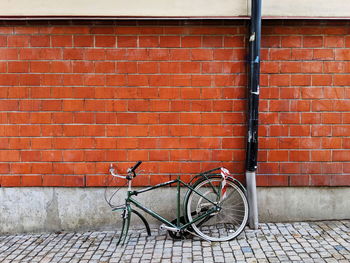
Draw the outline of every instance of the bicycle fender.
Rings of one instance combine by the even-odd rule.
[[[144,224],[146,228],[148,236],[151,236],[151,233],[149,225],[147,221],[142,214],[137,211],[138,210],[131,209],[131,212],[135,213],[142,221]]]

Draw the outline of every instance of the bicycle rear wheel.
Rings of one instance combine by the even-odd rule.
[[[207,179],[200,180],[193,186],[195,191],[190,192],[185,201],[186,216],[190,222],[194,220],[199,216],[204,215],[209,209],[218,207],[218,211],[213,212],[202,219],[196,222],[191,225],[194,231],[203,238],[212,241],[228,241],[238,236],[243,230],[247,223],[248,217],[248,203],[245,194],[239,186],[231,180],[226,180],[226,195],[224,198],[221,196],[223,179],[218,176],[212,176]]]

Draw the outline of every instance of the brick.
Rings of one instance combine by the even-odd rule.
[[[31,174],[32,168],[32,164],[30,163],[26,163],[20,162],[22,163],[11,163],[10,169],[12,174]]]
[[[245,58],[246,54],[246,50],[244,49],[214,49],[213,51],[212,49],[214,59],[217,60],[222,61],[220,60],[229,61],[227,60],[232,61],[242,60]],[[200,57],[200,54],[195,54],[195,58]],[[208,59],[197,59],[200,60],[210,60]]]
[[[332,126],[322,125],[312,125],[311,135],[314,137],[319,136],[331,136],[332,132]]]
[[[73,59],[78,59],[82,57],[87,60],[105,60],[106,58],[106,49],[101,49],[96,48],[92,49],[84,49],[84,53],[79,52]],[[79,50],[81,49],[76,49]]]
[[[10,47],[28,47],[30,42],[30,36],[26,35],[9,35],[7,38],[7,46]]]
[[[2,175],[1,178],[1,186],[4,187],[19,187],[21,184],[21,176],[15,175]]]
[[[326,137],[322,138],[322,149],[340,149],[342,144],[342,142],[341,138],[333,137]]]
[[[321,167],[319,163],[301,163],[301,173],[306,174],[321,174]]]
[[[300,151],[290,151],[290,155],[289,160],[291,162],[306,162],[310,161],[310,151],[298,150]],[[293,149],[295,149],[294,147]]]
[[[288,161],[288,157],[289,155],[288,151],[282,150],[270,150],[268,153],[268,159],[270,162],[281,161]]]
[[[279,140],[276,138],[270,138],[260,137],[259,140],[259,147],[262,149],[278,149],[279,147]],[[245,148],[243,147],[242,147],[240,148]]]
[[[348,150],[333,150],[332,159],[332,161],[342,161],[340,162],[349,161],[350,159],[350,155]]]
[[[93,34],[115,34],[115,28],[113,27],[107,27],[99,26],[97,27],[91,27],[90,29],[90,33]]]
[[[141,35],[138,37],[139,41],[139,47],[159,47],[159,36],[143,36]]]
[[[0,148],[3,149],[9,149],[9,141],[14,139],[16,140],[19,138],[0,138]]]
[[[137,47],[137,37],[135,36],[118,36],[117,39],[117,46],[120,47]]]
[[[102,36],[98,35],[96,36],[95,37],[95,46],[98,47],[115,47],[116,45],[117,40],[115,36]],[[121,37],[118,37],[118,46],[121,46],[119,42],[120,41],[119,38]]]
[[[53,164],[51,163],[34,163],[33,165],[32,163],[32,168],[31,172],[34,174],[51,174],[53,170]]]
[[[137,65],[138,72],[142,74],[157,73],[159,72],[159,63],[155,62],[138,62]],[[169,73],[169,72],[170,71],[166,72]]]
[[[67,175],[63,176],[63,186],[70,187],[81,187],[85,186],[85,177],[82,175]]]
[[[28,187],[35,187],[42,186],[42,176],[40,175],[25,175],[21,176],[21,186]]]
[[[285,48],[289,47],[294,48],[301,47],[302,45],[302,37],[300,36],[282,36],[281,39],[281,46]]]
[[[223,47],[223,38],[220,36],[203,36],[202,41],[202,46],[205,47]]]
[[[302,96],[301,95],[300,89],[293,87],[292,88],[284,87],[284,88],[280,90],[277,88],[271,89],[270,87],[271,93],[271,95],[266,98],[274,99],[276,98],[285,99],[298,99]],[[291,107],[296,105],[296,104],[292,102],[304,102],[302,101],[291,101]],[[293,75],[292,77],[292,82],[293,80]],[[311,81],[311,76],[310,78],[310,83]],[[301,82],[297,84],[302,84]],[[292,109],[291,109],[292,111],[294,110]],[[301,81],[303,81],[302,79]]]
[[[333,101],[331,100],[314,100],[316,101],[312,101],[312,111],[332,111],[333,107]]]
[[[69,27],[65,26],[54,26],[50,28],[49,28],[51,33],[56,34],[87,34],[90,32],[89,27],[85,26],[80,26],[82,27],[77,26],[73,26]]]
[[[73,38],[73,46],[76,47],[93,47],[94,41],[94,37],[89,35],[74,35]]]
[[[343,164],[341,163],[337,163],[335,162],[329,163],[326,162],[321,164],[323,174],[342,174],[343,172]]]
[[[322,62],[318,62],[315,61],[311,62],[303,62],[301,65],[301,72],[308,73],[322,73],[323,69],[323,64]]]
[[[35,73],[49,73],[51,70],[51,62],[33,61],[31,62],[30,63],[30,72]]]
[[[317,151],[311,151],[311,161],[322,162],[330,162],[332,159],[332,152],[329,150],[324,150],[320,151],[316,150]]]
[[[9,138],[8,141],[8,148],[11,149],[29,149],[31,145],[30,140],[29,138]]]
[[[343,73],[345,70],[345,66],[344,62],[334,61],[325,61],[324,64],[324,73]]]
[[[182,36],[181,39],[181,47],[186,48],[196,48],[201,46],[201,37],[199,36]]]
[[[270,47],[275,47],[273,48],[280,47],[281,47],[281,36],[266,36],[262,35],[261,40],[261,46],[265,48]]]
[[[310,101],[296,100],[292,100],[290,104],[290,110],[292,111],[301,112],[305,111],[306,112],[310,111],[311,107],[311,103]]]
[[[191,55],[190,50],[186,49],[170,49],[169,54],[169,59],[172,60],[179,61],[186,60],[190,60]]]
[[[289,177],[290,182],[290,186],[309,186],[310,184],[310,176],[308,175],[294,175]]]
[[[42,186],[51,186],[49,187],[58,186],[62,186],[63,184],[63,176],[61,175],[43,175],[42,178]]]
[[[18,58],[18,53],[19,53],[17,49],[18,48],[0,48],[0,59],[5,60],[17,60]]]
[[[53,150],[45,150],[47,151],[42,151],[41,158],[42,156],[42,161],[47,162],[58,162],[62,161],[62,153],[61,151]]]
[[[177,74],[175,73],[180,73],[180,68],[181,64],[178,62],[167,62],[163,63],[160,63],[159,66],[159,72],[162,73],[167,73],[171,74],[172,73]],[[150,72],[152,73],[156,73],[157,71],[157,66],[155,69],[155,72]]]
[[[29,72],[29,63],[27,62],[10,62],[9,60],[8,65],[8,73],[25,73]]]
[[[312,75],[312,86],[331,86],[333,81],[332,75]]]
[[[290,102],[285,100],[275,101],[271,100],[269,104],[269,111],[275,111],[279,112],[284,111],[289,111],[289,108]]]
[[[312,186],[329,186],[330,184],[330,176],[326,175],[310,175],[311,183]]]
[[[324,98],[323,88],[314,88],[304,87],[306,88],[301,88],[301,95],[303,99],[320,99]]]
[[[95,174],[96,172],[95,163],[75,163],[74,166],[74,174],[84,174],[82,175],[91,174]]]
[[[323,47],[323,36],[304,36],[303,39],[303,47],[311,48],[318,47]]]
[[[281,65],[280,72],[283,73],[300,73],[301,71],[302,63],[300,62],[282,62]]]
[[[70,35],[55,35],[51,36],[51,43],[52,47],[72,47],[73,43],[73,37]]]
[[[334,85],[339,86],[349,86],[350,84],[350,79],[349,75],[334,75]]]
[[[284,48],[281,48],[277,49],[270,49],[269,56],[270,60],[290,60],[291,58],[291,49]]]
[[[321,138],[317,137],[313,138],[300,138],[300,148],[303,149],[319,149],[321,145]]]
[[[282,124],[299,124],[300,122],[300,115],[301,114],[297,113],[284,112],[279,114],[279,119]]]
[[[76,48],[66,48],[64,49],[63,50],[63,58],[67,60],[82,60],[84,57],[84,53],[82,49]]]
[[[20,159],[20,152],[16,150],[0,150],[0,158],[1,162],[6,162],[19,161]]]
[[[158,46],[163,47],[180,47],[181,43],[181,41],[180,36],[160,36],[159,43],[161,44]]]
[[[338,124],[342,123],[342,114],[340,113],[322,113],[321,115],[322,123],[327,124]]]
[[[332,175],[331,179],[331,183],[330,184],[334,186],[349,186],[350,184],[350,178],[348,174],[343,174],[339,175]]]
[[[62,175],[69,174],[67,175],[75,173],[74,172],[74,167],[73,163],[53,163],[53,173],[55,174]],[[62,180],[61,183],[63,184]]]
[[[73,61],[72,64],[72,71],[75,73],[93,73],[94,71],[94,63],[89,61]]]
[[[315,60],[334,60],[335,55],[334,54],[334,50],[332,49],[314,49],[314,53],[313,58]]]
[[[278,174],[279,170],[279,163],[265,163],[261,162],[258,166],[258,174]]]
[[[273,175],[272,177],[272,175],[268,177],[269,186],[288,186],[288,176],[284,175]]]
[[[213,58],[213,51],[210,49],[192,49],[191,52],[191,56],[192,60],[212,60]]]
[[[350,60],[350,54],[348,49],[335,49],[335,59],[338,60]]]
[[[281,74],[277,75],[270,75],[269,78],[269,82],[270,86],[289,86],[290,84],[290,75],[283,74],[279,75]]]
[[[309,125],[292,125],[294,126],[290,126],[289,131],[290,129],[290,135],[293,136],[310,136],[310,129]]]
[[[273,136],[287,136],[289,135],[288,126],[284,125],[271,125],[270,128],[270,134],[268,135]]]
[[[0,47],[6,47],[7,45],[7,36],[0,36]]]
[[[19,85],[22,86],[39,86],[41,81],[39,75],[31,74],[26,74],[24,75],[20,75],[19,78]]]
[[[300,138],[279,138],[279,147],[275,147],[277,148],[284,149],[299,149],[300,147]]]

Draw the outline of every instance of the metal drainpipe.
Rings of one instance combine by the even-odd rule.
[[[246,161],[246,179],[248,195],[249,209],[249,227],[253,229],[258,229],[258,210],[257,201],[256,178],[257,163],[258,143],[258,135],[259,91],[260,67],[260,50],[261,28],[261,0],[252,0],[251,11],[250,36],[249,41],[249,69],[248,92],[248,103],[247,138]]]

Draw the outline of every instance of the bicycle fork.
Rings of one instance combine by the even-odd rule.
[[[131,219],[131,214],[133,213],[137,215],[145,225],[148,236],[151,236],[151,231],[148,223],[146,219],[136,210],[132,209],[128,201],[127,200],[124,206],[113,209],[113,211],[120,210],[122,209],[122,229],[117,243],[117,247],[121,242],[121,245],[124,245],[127,237],[130,225]]]
[[[119,245],[122,240],[122,245],[124,245],[128,231],[130,223],[130,207],[127,205],[124,206],[119,208],[113,209],[113,211],[114,211],[122,209],[121,219],[122,221],[122,227],[121,232],[119,238],[117,242],[117,246]]]

